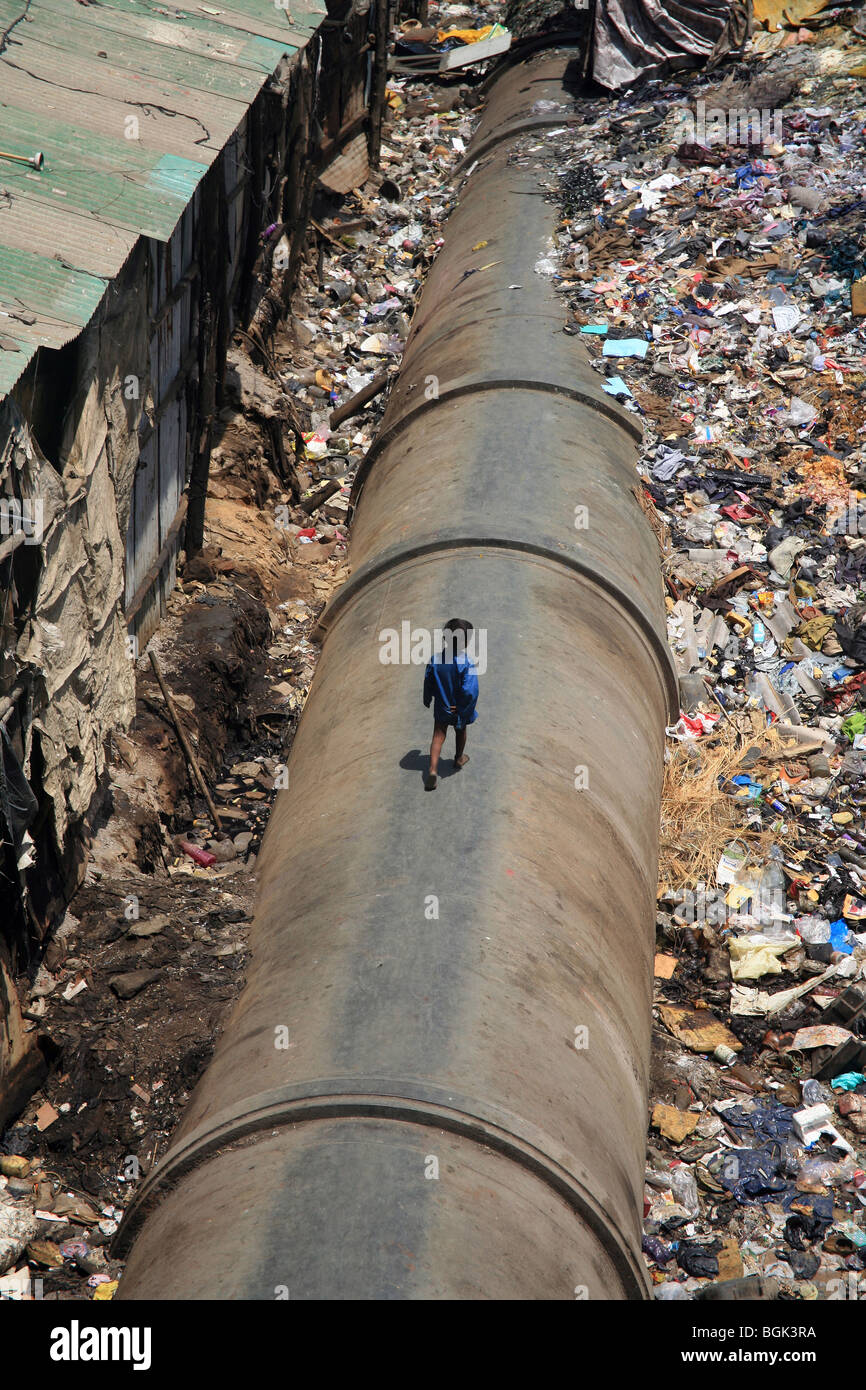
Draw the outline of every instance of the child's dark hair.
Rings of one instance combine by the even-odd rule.
[[[465,620],[459,619],[451,619],[445,626],[443,630],[444,652],[449,660],[453,661],[456,656],[465,654],[469,635],[472,631],[472,624]]]

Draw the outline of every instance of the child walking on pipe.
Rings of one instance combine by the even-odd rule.
[[[429,769],[425,777],[425,789],[431,790],[437,787],[439,759],[449,726],[455,728],[455,771],[461,769],[470,760],[465,753],[467,727],[476,720],[476,705],[479,691],[477,670],[467,651],[467,644],[473,624],[461,619],[452,619],[445,625],[443,650],[434,656],[426,667],[423,694],[424,705],[428,708],[433,701],[434,729],[431,745]]]

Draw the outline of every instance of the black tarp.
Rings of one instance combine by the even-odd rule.
[[[29,785],[4,727],[0,724],[0,816],[11,834],[17,852],[25,832],[33,820],[38,809],[38,802]]]

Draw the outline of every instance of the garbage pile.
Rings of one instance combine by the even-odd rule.
[[[51,1272],[70,1268],[78,1274],[87,1297],[97,1301],[111,1300],[117,1286],[120,1266],[107,1255],[107,1246],[123,1211],[111,1204],[103,1206],[63,1190],[43,1166],[19,1155],[0,1155],[0,1173],[5,1180],[0,1196],[0,1266],[7,1269],[0,1277],[0,1299],[16,1301],[42,1297]],[[25,1257],[19,1268],[9,1268],[21,1252]]]
[[[866,849],[862,816],[866,787],[866,170],[865,30],[861,7],[843,6],[820,18],[759,30],[742,61],[711,74],[650,82],[614,100],[577,99],[553,129],[526,138],[523,155],[563,214],[554,242],[535,268],[563,294],[568,333],[581,334],[607,392],[643,421],[644,441],[639,467],[643,497],[662,550],[670,645],[680,679],[681,713],[669,730],[661,837],[653,1086],[646,1176],[644,1253],[657,1298],[854,1298],[866,1261]]]
[[[477,27],[467,27],[465,18],[462,25],[444,27],[424,26],[417,20],[404,21],[394,42],[390,61],[391,71],[412,73],[443,72],[485,61],[506,51],[510,47],[512,39],[510,31],[501,23],[492,23]]]

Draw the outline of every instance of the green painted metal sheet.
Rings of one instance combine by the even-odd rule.
[[[326,15],[325,0],[215,0],[214,4],[176,5],[167,0],[99,0],[98,4],[78,5],[66,0],[32,0],[25,13],[21,0],[0,0],[0,149],[26,158],[41,150],[46,160],[41,172],[0,156],[0,399],[11,389],[40,345],[57,347],[73,338],[92,317],[108,285],[121,268],[137,235],[167,242],[200,181],[269,76],[308,41]],[[150,118],[141,140],[126,139],[123,126],[130,115]],[[4,243],[3,211],[15,205],[13,244]],[[28,218],[34,227],[33,250],[21,246]],[[75,263],[87,239],[87,269]],[[162,121],[167,148],[161,148],[156,112]]]
[[[76,270],[73,274],[61,263],[30,252],[0,246],[0,310],[7,314],[22,312],[40,315],[50,323],[86,325],[99,303],[108,284],[105,278]]]
[[[170,236],[196,186],[212,161],[203,157],[196,162],[188,159],[186,177],[157,176],[161,155],[144,149],[137,141],[124,139],[121,130],[115,138],[92,133],[57,119],[47,127],[38,114],[0,106],[0,137],[3,149],[25,156],[41,150],[45,157],[45,167],[38,173],[21,164],[0,160],[0,178],[12,197],[35,198],[75,209],[94,218],[94,236],[105,238],[107,269],[111,264],[113,241],[112,228],[118,225],[164,241]],[[2,241],[2,224],[0,220],[0,245]]]
[[[283,52],[296,52],[303,37],[296,34],[294,43],[287,25],[285,42],[258,36],[227,26],[215,32],[214,22],[199,13],[173,22],[137,2],[129,5],[129,14],[121,14],[100,4],[98,21],[90,21],[94,6],[76,7],[70,12],[69,0],[38,0],[48,22],[27,30],[27,44],[43,43],[72,58],[82,53],[95,58],[100,52],[110,54],[110,59],[99,59],[106,69],[115,68],[135,75],[150,75],[220,94],[242,96],[258,90],[254,80],[273,71]],[[20,0],[0,0],[0,30],[20,12]],[[15,63],[15,30],[7,54]]]

